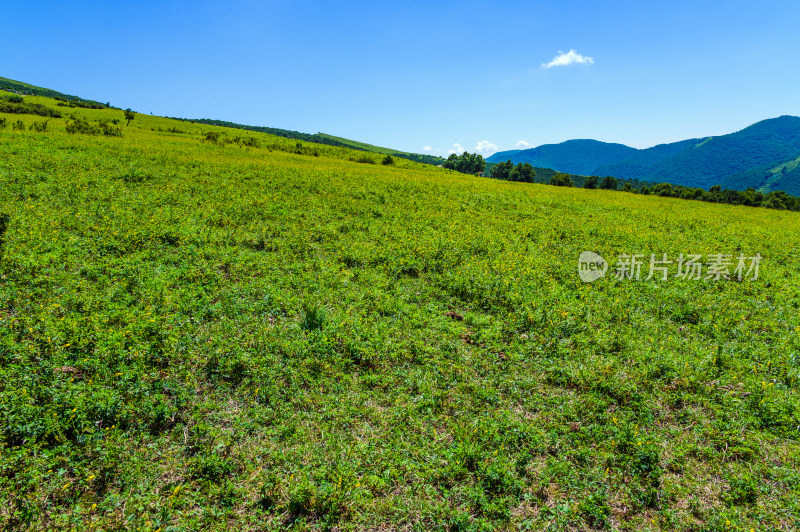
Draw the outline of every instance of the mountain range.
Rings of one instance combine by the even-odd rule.
[[[691,139],[639,149],[620,144],[583,139],[545,145],[530,149],[498,152],[486,159],[491,163],[510,160],[514,163],[527,162],[536,167],[549,167],[561,172],[586,175],[611,176],[623,179],[637,179],[642,181],[661,182],[707,189],[715,185],[742,191],[750,187],[764,192],[782,190],[794,195],[800,195],[800,116],[782,116],[759,122],[737,132],[720,136]]]

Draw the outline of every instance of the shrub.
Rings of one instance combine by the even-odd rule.
[[[121,128],[117,127],[112,127],[107,120],[100,120],[99,123],[99,128],[103,135],[108,136],[115,136],[122,137],[122,132]]]
[[[20,120],[18,120],[12,124],[13,130],[16,130],[23,131],[26,129],[25,124]]]
[[[7,121],[5,117],[0,117],[0,129],[4,129],[7,125]]]
[[[386,156],[382,161],[382,165],[393,165],[396,163],[395,162],[394,158],[390,155],[386,155]]]
[[[209,131],[205,133],[204,140],[205,141],[211,142],[215,144],[219,144],[221,135],[219,132],[213,131]]]
[[[89,122],[84,119],[75,117],[72,122],[67,122],[65,129],[67,133],[72,134],[98,135],[100,132],[100,130],[91,125]]]
[[[241,146],[251,147],[258,148],[260,147],[260,143],[257,138],[251,137],[241,138],[237,137],[238,139],[238,144]]]
[[[41,133],[46,132],[48,124],[48,120],[47,122],[46,120],[41,122],[35,121],[30,125],[29,130]]]
[[[46,117],[59,118],[62,116],[60,112],[55,109],[50,108],[40,104],[30,103],[25,103],[20,97],[19,101],[15,100],[11,100],[7,98],[0,99],[0,113],[25,114],[31,114]]]

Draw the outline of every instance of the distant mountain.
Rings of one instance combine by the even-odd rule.
[[[624,160],[636,152],[636,149],[620,144],[607,143],[594,140],[570,140],[562,143],[546,145],[531,149],[502,152],[493,155],[486,160],[490,162],[501,162],[510,159],[515,163],[527,162],[536,167],[544,167],[575,174],[591,175],[598,166],[616,163]]]
[[[526,150],[515,150],[497,153],[488,158],[488,162],[498,162],[510,159],[513,163],[528,162],[534,166],[542,166],[565,172],[588,175],[612,175],[618,178],[670,183],[707,189],[714,185],[721,185],[725,188],[744,190],[750,187],[763,191],[782,190],[794,195],[800,195],[800,117],[783,116],[759,122],[738,132],[716,137],[686,140],[674,143],[664,144],[641,150],[618,144],[605,143],[593,140],[573,140]]]

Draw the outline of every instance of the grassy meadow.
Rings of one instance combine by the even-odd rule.
[[[800,214],[613,192],[494,181],[396,159],[393,165],[380,164],[384,156],[138,114],[128,127],[120,110],[59,108],[47,97],[24,97],[60,111],[43,132],[28,129],[40,116],[0,113],[0,214],[8,215],[0,259],[0,527],[9,530],[432,530],[792,530],[800,526]],[[588,249],[611,260],[622,253],[763,255],[758,280],[602,279],[586,285],[578,278],[578,255]],[[122,136],[68,134],[69,114],[89,121],[118,119]]]

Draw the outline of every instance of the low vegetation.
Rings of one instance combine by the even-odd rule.
[[[0,529],[77,530],[449,529],[788,530],[800,527],[800,256],[800,217],[792,212],[684,201],[669,197],[483,179],[398,158],[382,165],[381,155],[250,132],[255,144],[231,142],[241,131],[138,114],[121,136],[70,134],[67,128],[123,119],[121,110],[74,108],[74,118],[50,118],[42,133],[30,127],[40,117],[23,114],[1,116],[23,127],[0,129]],[[621,279],[611,273],[589,285],[579,281],[576,259],[586,249],[612,260],[620,255],[739,254],[763,257],[758,279]],[[54,100],[26,95],[25,100],[53,108]]]
[[[55,109],[36,103],[27,103],[23,97],[11,95],[5,96],[0,96],[0,113],[13,114],[29,114],[47,117],[59,118],[63,115]]]

